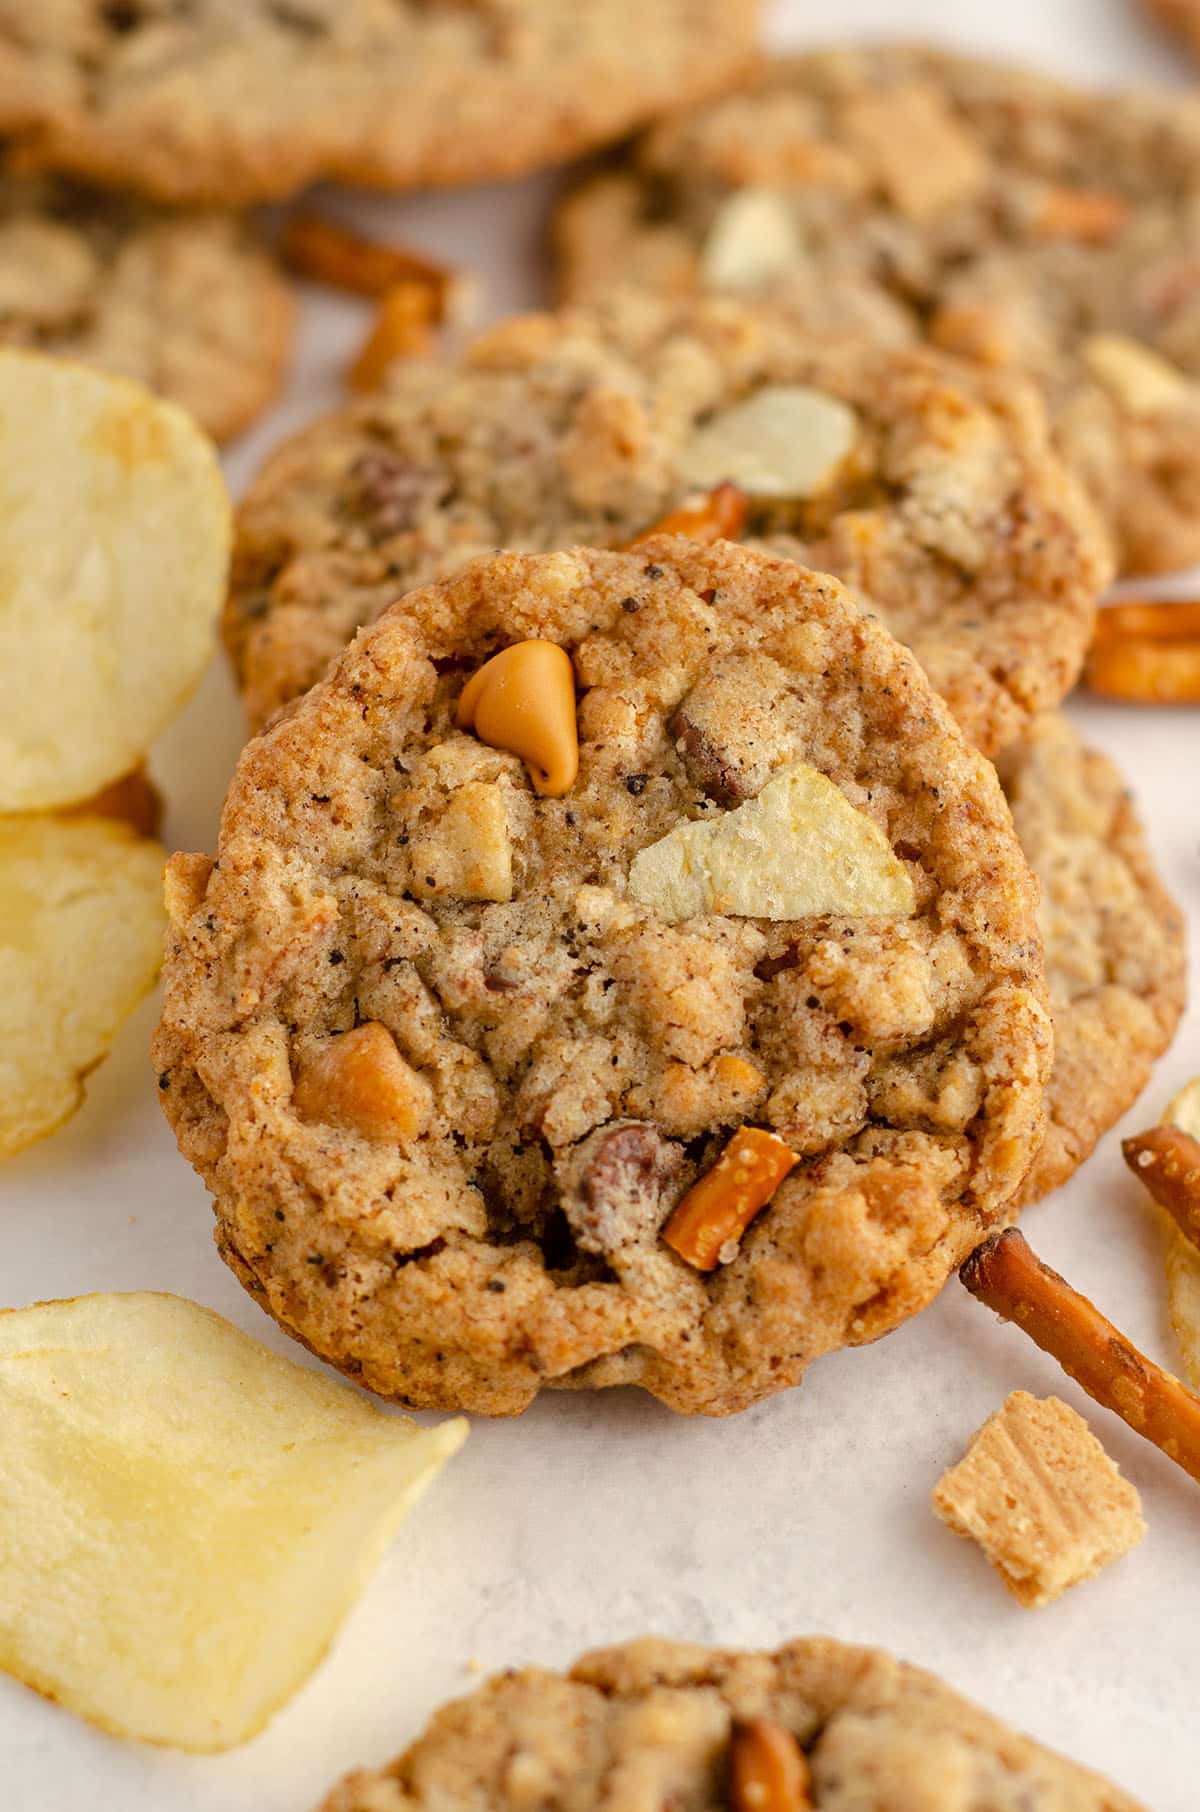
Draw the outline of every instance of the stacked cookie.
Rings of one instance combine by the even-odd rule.
[[[8,165],[0,178],[0,343],[52,350],[133,376],[187,407],[216,439],[230,439],[274,400],[286,371],[292,330],[291,294],[263,231],[243,211],[330,176],[390,189],[498,178],[550,164],[608,142],[668,107],[709,95],[745,71],[753,48],[756,5],[677,0],[657,8],[650,32],[634,0],[591,0],[585,4],[408,0],[382,9],[369,0],[317,0],[299,7],[209,0],[182,9],[161,0],[116,0],[67,10],[6,5],[0,49],[0,129]]]

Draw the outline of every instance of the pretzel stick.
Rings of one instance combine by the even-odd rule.
[[[1200,703],[1200,640],[1162,640],[1150,636],[1100,635],[1090,648],[1084,672],[1084,683],[1093,693],[1125,702],[1184,705]]]
[[[1200,640],[1200,601],[1128,599],[1115,604],[1101,607],[1096,615],[1095,640],[1126,639],[1131,638],[1170,642],[1186,642]]]
[[[455,275],[446,267],[404,246],[374,241],[335,222],[311,214],[301,213],[292,216],[285,226],[280,240],[283,259],[297,274],[358,295],[378,299],[400,282],[418,282],[432,292],[440,315]]]
[[[1184,1235],[1195,1248],[1200,1249],[1200,1143],[1180,1126],[1162,1123],[1142,1134],[1123,1140],[1122,1151],[1127,1165],[1143,1184],[1155,1201],[1171,1215]]]
[[[710,543],[718,539],[734,539],[744,526],[748,510],[748,497],[732,483],[725,482],[710,491],[698,505],[683,506],[671,512],[627,544],[627,549],[636,548],[649,539],[662,535],[680,535],[699,543]]]
[[[965,1288],[1004,1319],[1014,1322],[1096,1401],[1122,1418],[1133,1429],[1160,1449],[1195,1479],[1200,1482],[1200,1399],[1170,1374],[1142,1355],[1089,1301],[1035,1255],[1019,1231],[1011,1228],[988,1239],[968,1257],[959,1272]]]

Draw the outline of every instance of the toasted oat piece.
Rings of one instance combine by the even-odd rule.
[[[1057,1397],[1040,1399],[1016,1390],[975,1435],[963,1459],[943,1474],[933,1492],[934,1511],[953,1531],[977,1541],[1013,1595],[1030,1608],[1048,1604],[1073,1585],[1095,1576],[1103,1567],[1134,1547],[1145,1532],[1137,1491],[1122,1475],[1081,1416]]]

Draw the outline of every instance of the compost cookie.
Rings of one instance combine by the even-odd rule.
[[[1157,873],[1126,781],[1108,757],[1084,745],[1066,719],[1054,713],[1039,721],[1023,741],[996,759],[1022,848],[1041,887],[1040,921],[1055,1032],[1054,1067],[1047,1093],[1048,1136],[1022,1189],[1022,1201],[1035,1200],[1062,1184],[1089,1155],[1099,1137],[1131,1106],[1149,1079],[1153,1063],[1168,1046],[1182,1016],[1186,991],[1186,935],[1183,917]]]
[[[0,173],[0,344],[65,355],[136,379],[187,409],[219,441],[244,429],[272,402],[283,380],[291,340],[293,305],[283,275],[248,223],[222,212],[175,214],[62,179]]]
[[[1089,504],[1048,446],[1043,409],[1028,386],[873,336],[834,341],[798,331],[787,311],[713,298],[672,304],[628,292],[599,307],[516,318],[477,338],[459,363],[401,362],[386,388],[302,434],[272,457],[242,508],[225,634],[254,725],[309,686],[356,630],[402,594],[498,546],[535,551],[579,545],[625,546],[700,488],[731,478],[747,495],[744,534],[850,582],[917,656],[971,738],[988,753],[1014,740],[1035,712],[1055,704],[1076,680],[1092,630],[1096,595],[1109,575],[1107,544]]]
[[[1013,1731],[924,1671],[877,1651],[819,1638],[794,1640],[773,1653],[722,1650],[650,1638],[584,1656],[565,1676],[534,1668],[507,1671],[437,1712],[423,1733],[387,1767],[351,1773],[323,1802],[319,1812],[417,1812],[454,1805],[518,1812],[533,1804],[569,1803],[575,1812],[627,1804],[687,1806],[690,1812],[1011,1812],[1143,1812],[1135,1801],[1116,1786]]]
[[[784,297],[803,319],[828,284],[857,297],[860,308],[887,303],[907,317],[912,332],[995,370],[1024,371],[1044,387],[1060,448],[1083,476],[1113,527],[1123,569],[1154,572],[1200,559],[1200,110],[1192,97],[1159,91],[1096,94],[1016,67],[895,44],[830,50],[779,60],[748,90],[659,124],[567,200],[558,223],[565,293],[580,300],[629,280],[679,293],[701,285]]]
[[[620,135],[666,108],[712,93],[744,73],[753,55],[758,0],[661,0],[651,9],[630,0],[307,0],[299,6],[265,0],[125,0],[109,5],[30,7],[25,0],[0,0],[0,129],[18,136],[24,159],[174,202],[243,203],[288,195],[323,177],[387,188],[495,180],[569,157]]]
[[[221,1253],[285,1329],[377,1392],[412,1405],[515,1413],[542,1388],[639,1384],[684,1412],[728,1413],[794,1381],[821,1352],[874,1339],[924,1306],[988,1228],[1007,1218],[1041,1138],[1051,1043],[1032,882],[992,767],[967,745],[912,658],[829,577],[722,542],[706,549],[661,536],[633,553],[504,554],[405,598],[351,644],[326,678],[245,749],[225,806],[217,858],[176,856],[169,870],[166,999],[156,1047],[161,1099],[182,1146],[215,1194]]]

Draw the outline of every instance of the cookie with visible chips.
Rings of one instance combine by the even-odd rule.
[[[997,371],[1019,371],[1038,380],[1047,399],[1059,448],[1085,479],[1111,525],[1125,572],[1180,568],[1200,558],[1200,116],[1192,97],[1156,90],[1096,94],[1018,67],[904,45],[864,45],[779,59],[746,90],[659,123],[567,197],[557,224],[566,297],[587,300],[627,280],[681,295],[703,287],[784,298],[802,320],[824,321],[831,288],[842,310],[891,309],[907,321],[909,332]]]
[[[992,767],[968,745],[912,658],[830,577],[723,542],[706,549],[663,536],[630,553],[504,554],[406,597],[346,649],[327,677],[246,748],[225,805],[217,858],[177,857],[169,869],[166,1001],[155,1048],[161,1100],[183,1148],[215,1194],[221,1253],[267,1309],[312,1349],[383,1395],[413,1404],[515,1414],[542,1389],[639,1384],[683,1412],[728,1413],[796,1380],[821,1352],[874,1339],[925,1305],[988,1228],[1006,1219],[1040,1141],[1051,1044],[1032,882]]]
[[[0,129],[19,138],[24,160],[172,202],[237,205],[289,195],[324,177],[390,189],[501,179],[556,162],[618,137],[668,108],[714,93],[747,71],[755,52],[758,0],[659,0],[650,10],[636,0],[387,0],[304,0],[296,5],[253,0],[118,0],[111,5],[28,6],[24,0],[0,0]]]
[[[613,1779],[632,1779],[659,1803],[668,1797],[699,1812],[748,1812],[757,1806],[799,1812],[807,1805],[825,1812],[1033,1812],[1142,1812],[1131,1795],[1015,1732],[924,1671],[877,1651],[819,1638],[796,1639],[772,1653],[720,1650],[648,1637],[583,1656],[565,1676],[534,1668],[509,1670],[437,1712],[423,1733],[390,1766],[352,1773],[323,1801],[319,1812],[419,1812],[452,1804],[518,1812],[545,1783],[570,1784],[571,1806],[583,1812],[610,1806]]]
[[[225,441],[249,426],[273,400],[284,379],[292,335],[293,306],[288,285],[270,253],[247,222],[220,212],[175,214],[64,179],[0,173],[0,344],[68,356],[135,379],[188,410],[214,438]]]
[[[1014,740],[1034,712],[1055,704],[1076,680],[1092,629],[1096,595],[1109,576],[1108,548],[1090,505],[1049,448],[1039,401],[1020,383],[876,339],[831,340],[798,332],[788,312],[722,298],[671,304],[629,292],[597,308],[516,318],[477,338],[459,363],[402,362],[385,389],[300,435],[271,459],[243,505],[225,635],[254,725],[309,686],[352,635],[409,588],[443,576],[496,546],[538,551],[577,545],[626,546],[696,490],[730,478],[749,495],[744,535],[848,581],[918,657],[972,739],[988,753]]]

